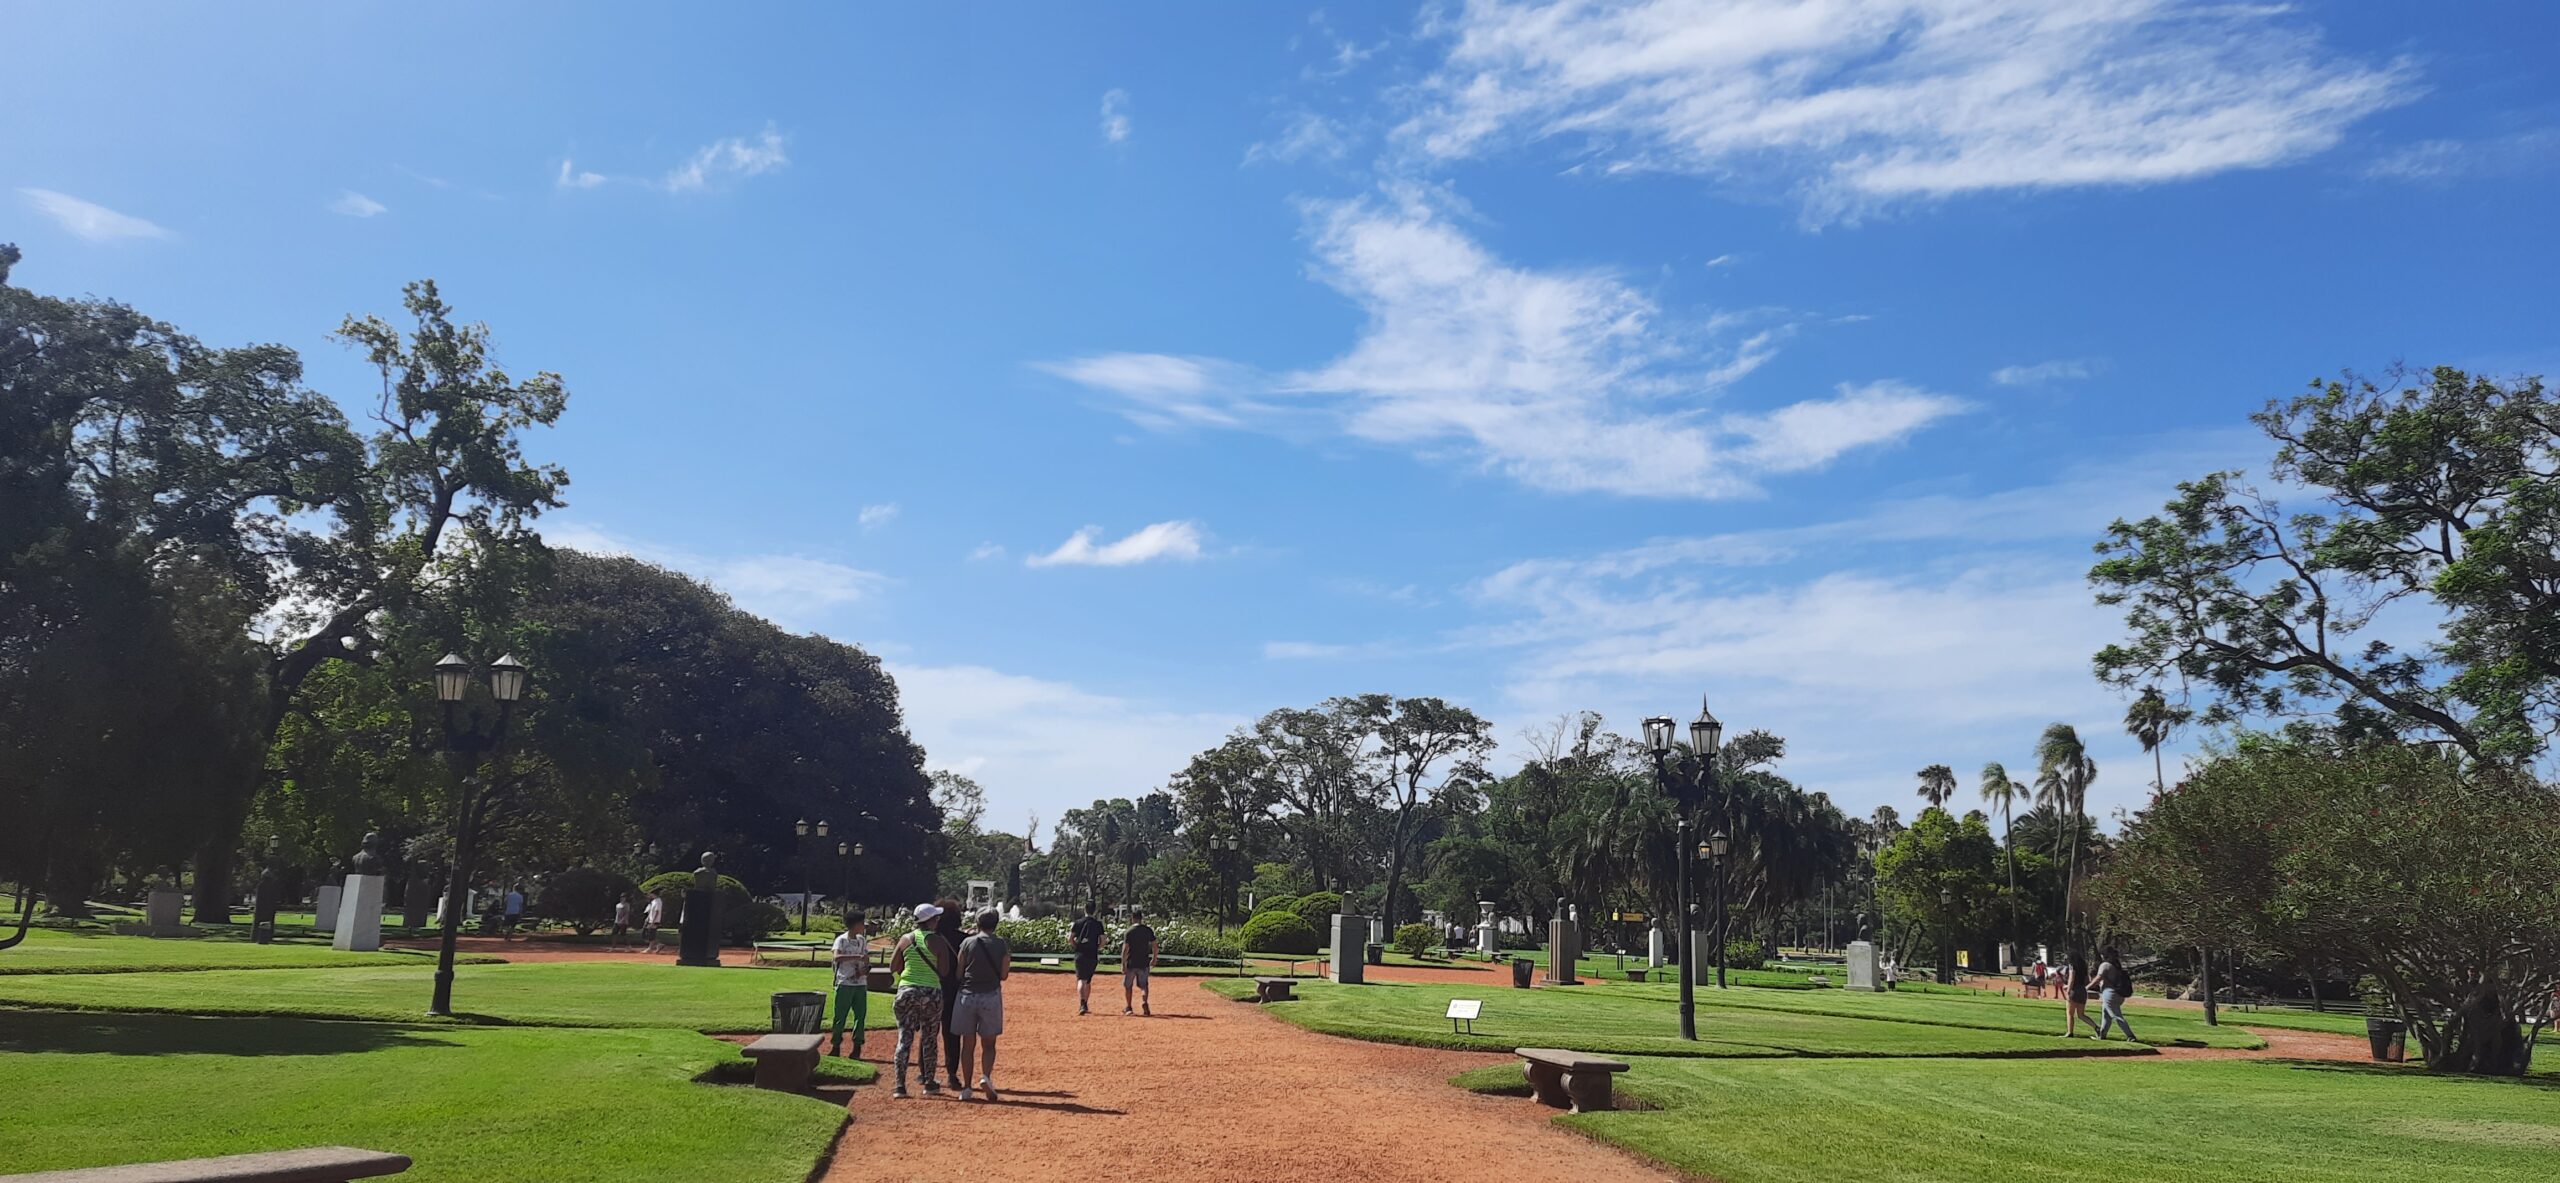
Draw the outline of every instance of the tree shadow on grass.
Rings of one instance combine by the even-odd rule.
[[[2368,1076],[2388,1076],[2407,1079],[2513,1087],[2519,1086],[2547,1091],[2560,1091],[2560,1077],[2538,1074],[2521,1077],[2429,1072],[2419,1063],[2360,1062],[2279,1058],[2269,1058],[2254,1062],[2264,1065],[2292,1070]]]
[[[276,1056],[357,1054],[397,1047],[457,1045],[419,1028],[393,1024],[276,1017],[218,1017],[160,1014],[0,1010],[0,1052],[130,1055],[147,1056],[196,1055]]]

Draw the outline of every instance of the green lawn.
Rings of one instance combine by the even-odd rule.
[[[11,1097],[0,1125],[0,1164],[11,1170],[45,1170],[337,1144],[408,1153],[416,1163],[401,1181],[542,1180],[561,1183],[680,1178],[692,1183],[800,1183],[844,1122],[844,1109],[828,1100],[694,1083],[695,1076],[739,1058],[728,1045],[685,1031],[443,1027],[306,1020],[0,1011],[0,1072]],[[294,971],[254,974],[264,982]]]
[[[2058,1002],[2012,998],[1972,991],[1920,991],[1854,992],[1839,990],[1792,991],[1737,988],[1699,991],[1701,1007],[1830,1015],[2056,1036],[2060,1035],[2063,1010]],[[2130,1015],[2143,1042],[2158,1045],[2188,1045],[2252,1049],[2265,1046],[2264,1040],[2232,1025],[2208,1027],[2199,1012],[2164,1010],[2137,1010]],[[1676,986],[1616,984],[1610,990],[1644,993],[1664,1001],[1675,997]]]
[[[429,951],[385,950],[369,953],[339,952],[324,939],[293,937],[266,945],[253,944],[244,933],[177,938],[155,938],[115,934],[103,930],[35,928],[22,945],[0,953],[0,975],[387,965],[432,966],[436,958]],[[462,955],[457,963],[490,963],[495,957]]]
[[[1550,988],[1526,991],[1439,984],[1376,984],[1353,986],[1304,981],[1297,986],[1298,1001],[1270,1006],[1273,1015],[1318,1032],[1374,1041],[1471,1050],[1506,1051],[1517,1046],[1561,1046],[1603,1053],[1730,1057],[1852,1056],[1865,1057],[2144,1054],[2149,1048],[2123,1043],[2067,1042],[2051,1036],[1886,1020],[1764,1010],[1700,1008],[1700,1040],[1692,1043],[1678,1039],[1676,1005],[1631,987]],[[1453,998],[1477,998],[1485,1004],[1474,1035],[1456,1034],[1443,1016]],[[1203,986],[1227,998],[1249,998],[1253,992],[1250,980],[1213,980]]]
[[[1587,1133],[1724,1183],[1836,1183],[1888,1179],[2032,1179],[2042,1183],[2118,1183],[2130,1179],[2202,1183],[2367,1183],[2384,1178],[2539,1183],[2560,1172],[2560,1083],[2433,1078],[2413,1070],[2279,1061],[1706,1061],[1644,1058],[1619,1080],[1621,1091],[1661,1108],[1560,1117]],[[1519,1068],[1502,1065],[1463,1075],[1456,1083],[1489,1091],[1519,1090]]]
[[[771,993],[792,990],[830,991],[831,977],[824,968],[695,968],[611,961],[471,966],[457,972],[453,1003],[469,1022],[576,1027],[667,1027],[699,1031],[750,1031],[769,1027]],[[0,1005],[223,1015],[279,1015],[366,1020],[424,1021],[433,975],[422,968],[367,967],[338,969],[209,970],[183,973],[35,974],[0,977]],[[884,995],[871,1003],[871,1014],[886,1017],[890,1003]]]

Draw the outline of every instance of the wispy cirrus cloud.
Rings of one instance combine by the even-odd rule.
[[[1986,191],[2165,182],[2297,161],[2331,147],[2355,120],[2411,99],[2421,90],[2413,64],[2351,61],[2326,49],[2315,31],[2284,8],[2173,0],[1811,0],[1794,3],[1649,0],[1615,3],[1471,1],[1426,20],[1425,32],[1448,43],[1446,59],[1417,89],[1417,110],[1396,130],[1399,141],[1422,159],[1449,162],[1540,141],[1572,141],[1606,171],[1667,171],[1794,190],[1811,222],[1838,221],[1893,202]]]
[[[20,188],[18,192],[29,207],[52,220],[67,233],[86,241],[101,242],[137,239],[170,238],[171,232],[153,222],[66,194],[42,188]]]
[[[2016,387],[2040,386],[2062,381],[2088,378],[2096,372],[2095,362],[2079,359],[2060,359],[2037,363],[2005,366],[1995,370],[1988,377],[1996,385]]]
[[[754,135],[726,137],[702,146],[679,164],[656,177],[609,174],[578,166],[573,159],[563,157],[554,176],[554,188],[564,190],[592,189],[619,182],[681,195],[713,189],[727,182],[764,175],[788,166],[787,137],[770,123]]]
[[[1183,519],[1149,524],[1115,541],[1103,542],[1101,528],[1090,526],[1079,529],[1058,547],[1046,553],[1027,556],[1024,563],[1032,567],[1067,566],[1125,566],[1154,561],[1190,561],[1202,555],[1203,533],[1197,524]]]
[[[326,208],[330,212],[344,216],[359,218],[370,218],[387,212],[387,207],[367,196],[352,190],[345,190],[336,198],[327,203]]]
[[[1125,90],[1114,88],[1104,93],[1100,102],[1099,130],[1106,143],[1117,144],[1125,142],[1130,138],[1133,129],[1129,111],[1130,107],[1129,95]]]
[[[867,531],[882,527],[895,520],[901,512],[901,508],[896,502],[865,505],[857,512],[857,523],[860,528]]]
[[[1816,468],[1854,449],[1887,444],[1965,408],[1961,401],[1890,381],[1843,387],[1829,398],[1710,414],[1707,405],[1773,357],[1793,326],[1747,315],[1674,322],[1642,290],[1605,270],[1538,270],[1506,263],[1460,227],[1467,212],[1441,189],[1393,184],[1378,196],[1305,204],[1315,275],[1362,310],[1366,321],[1346,353],[1313,368],[1269,375],[1212,359],[1156,354],[1100,354],[1044,364],[1040,368],[1125,399],[1123,413],[1142,424],[1272,428],[1289,412],[1327,414],[1334,429],[1358,440],[1438,454],[1456,447],[1488,470],[1533,488],[1668,497],[1728,497],[1756,494],[1758,476]]]

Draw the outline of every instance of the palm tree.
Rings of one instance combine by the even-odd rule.
[[[2038,791],[2051,794],[2068,818],[2069,849],[2067,855],[2065,885],[2065,933],[2072,933],[2077,917],[2076,894],[2082,843],[2077,840],[2085,823],[2085,799],[2088,788],[2095,781],[2099,768],[2070,724],[2058,722],[2047,727],[2036,746],[2039,765]]]
[[[2192,718],[2191,709],[2169,705],[2157,685],[2145,688],[2129,708],[2125,718],[2125,728],[2155,760],[2155,793],[2165,791],[2165,777],[2160,750],[2172,733]]]
[[[1955,792],[1958,781],[1950,768],[1943,764],[1932,764],[1921,769],[1918,774],[1920,785],[1918,792],[1934,808],[1942,808]]]
[[[2008,885],[2013,895],[2016,889],[2014,857],[2014,830],[2011,813],[2014,802],[2028,795],[2028,789],[2010,779],[2003,765],[1997,761],[1984,764],[1980,774],[1980,795],[1987,802],[1995,804],[2003,811],[2003,841],[2009,852]]]

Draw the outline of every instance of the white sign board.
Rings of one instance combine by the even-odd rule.
[[[1446,1016],[1453,1024],[1453,1033],[1457,1031],[1460,1023],[1466,1023],[1466,1033],[1472,1034],[1472,1022],[1481,1016],[1482,1000],[1453,999],[1449,1004]]]

